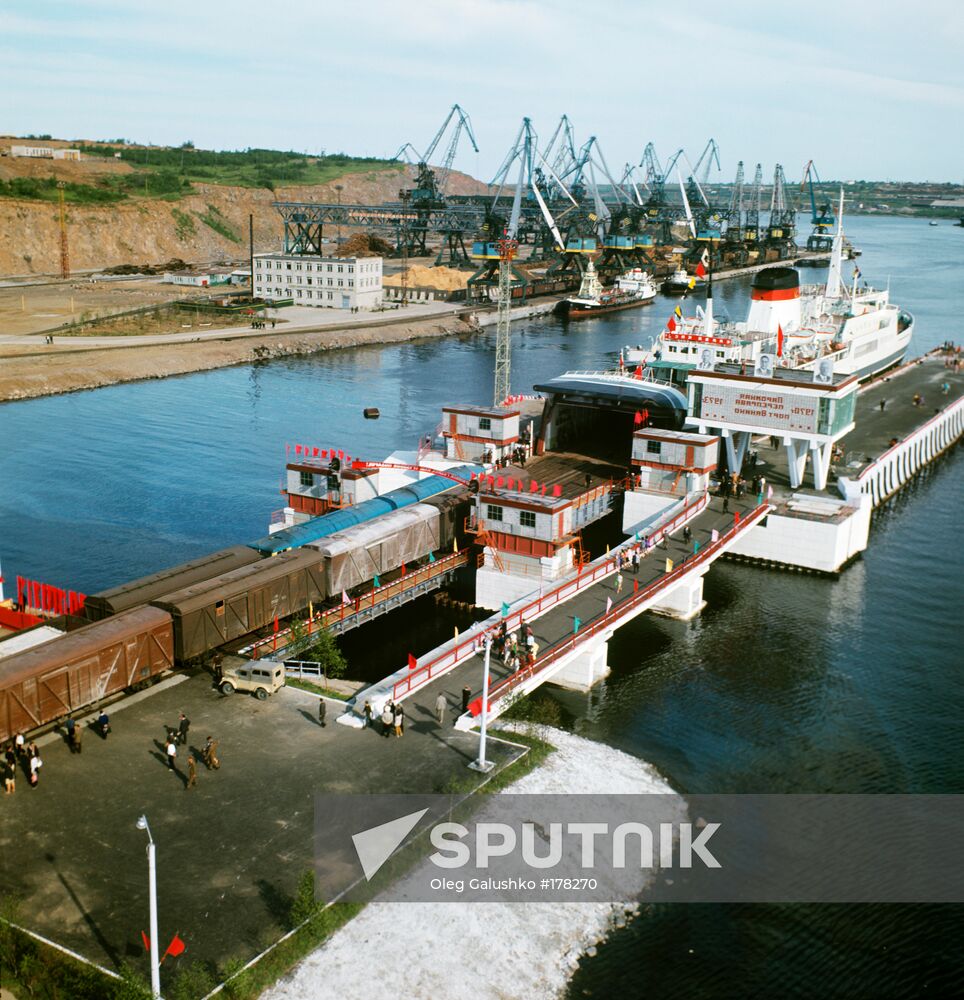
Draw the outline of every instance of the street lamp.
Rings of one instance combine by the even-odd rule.
[[[483,675],[483,679],[479,757],[468,765],[472,769],[487,773],[495,765],[485,759],[487,721],[489,702],[488,698],[489,692],[490,664],[491,646],[491,635],[487,634],[485,638],[485,649]]]
[[[151,834],[146,815],[142,815],[136,822],[136,827],[147,832],[148,838],[147,854],[149,871],[150,940],[151,988],[152,1000],[160,1000],[160,977],[158,951],[158,929],[155,843]]]

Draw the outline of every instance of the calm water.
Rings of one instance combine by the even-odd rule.
[[[622,630],[610,646],[611,679],[588,697],[560,696],[582,733],[650,761],[683,792],[963,792],[964,689],[958,625],[962,603],[960,506],[964,464],[952,455],[876,516],[869,553],[837,581],[784,575],[719,563],[706,580],[707,611],[688,625],[646,616]],[[8,581],[18,573],[87,592],[265,533],[269,513],[278,506],[286,442],[340,447],[376,459],[436,426],[443,403],[490,400],[494,338],[488,334],[267,363],[0,406],[0,556]],[[961,975],[962,910],[948,907],[679,906],[653,909],[585,961],[571,995],[776,996],[908,997],[956,992]],[[890,280],[894,299],[918,317],[913,354],[960,335],[964,285],[959,279],[964,230],[915,220],[853,219],[847,229],[864,252],[860,270],[877,285]],[[552,320],[517,325],[513,350],[513,386],[519,392],[568,368],[602,367],[626,343],[648,342],[673,306],[660,298],[653,307],[565,327]],[[748,279],[718,285],[715,307],[739,319],[746,314]],[[364,406],[379,406],[381,420],[364,421]],[[822,280],[823,270],[803,270],[804,282]]]

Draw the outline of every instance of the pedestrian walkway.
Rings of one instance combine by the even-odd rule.
[[[758,507],[757,498],[746,497],[741,499],[729,498],[725,512],[723,498],[711,498],[706,508],[688,523],[692,537],[684,541],[681,531],[650,550],[640,563],[638,574],[633,574],[631,565],[626,565],[619,574],[612,572],[529,623],[539,650],[540,659],[573,636],[576,617],[581,630],[591,628],[593,622],[607,612],[610,599],[614,609],[633,600],[635,594],[660,580],[667,573],[667,558],[677,567],[694,555],[694,546],[701,550],[711,543],[714,530],[721,534],[733,526],[736,513],[743,518]],[[432,714],[439,694],[443,694],[450,708],[462,713],[463,688],[468,687],[467,700],[474,702],[481,697],[484,655],[480,652],[406,695],[404,681],[396,685],[397,697],[404,698],[405,709],[423,714]],[[494,691],[513,671],[493,655],[490,664],[491,675],[490,689]],[[621,574],[623,581],[621,591],[616,580]],[[363,691],[357,701],[364,702]]]

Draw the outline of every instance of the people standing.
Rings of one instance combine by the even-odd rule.
[[[217,759],[216,753],[218,742],[213,740],[213,737],[209,735],[202,751],[202,757],[208,769],[217,769],[221,766],[218,757]]]
[[[444,724],[447,705],[445,694],[440,692],[436,699],[435,706],[437,721],[439,726],[443,726]]]
[[[461,694],[461,710],[463,715],[468,709],[469,702],[471,698],[471,689],[468,685],[464,685]]]
[[[365,728],[369,728],[372,724],[373,709],[370,701],[366,699],[364,706],[364,710]]]
[[[390,736],[393,728],[394,718],[393,705],[387,701],[381,714],[382,730],[382,734],[386,739]]]
[[[404,731],[404,711],[401,704],[399,703],[394,706],[393,713],[393,721],[394,731],[396,738],[401,737]]]
[[[188,733],[190,722],[182,711],[179,716],[179,721],[177,735],[177,742],[182,745],[187,744]]]
[[[39,771],[43,763],[40,757],[39,752],[35,744],[31,744],[29,752],[29,782],[32,787],[36,787],[39,780]]]
[[[722,509],[724,513],[728,512],[729,508],[729,499],[727,495],[724,495],[722,505]]]
[[[196,763],[193,755],[189,755],[187,759],[188,774],[188,778],[186,786],[186,790],[196,787],[197,781],[197,774]]]
[[[72,754],[76,752],[75,738],[76,723],[71,714],[67,718],[65,726],[67,737],[68,745]]]
[[[102,738],[105,742],[110,731],[109,717],[105,710],[102,709],[98,715],[97,722]]]
[[[25,756],[25,738],[22,733],[18,732],[15,737],[15,750],[18,758]]]
[[[15,793],[15,779],[16,773],[15,766],[10,763],[9,759],[5,759],[3,763],[3,774],[5,790],[5,794],[11,794]]]
[[[83,726],[79,725],[75,727],[73,740],[72,751],[78,754],[82,754],[82,744]]]
[[[634,548],[632,555],[632,569],[634,575],[638,575],[640,560],[639,552],[638,548]]]
[[[623,585],[623,577],[621,573],[617,573],[616,578],[616,593],[618,596],[621,592]]]
[[[327,708],[325,699],[322,696],[319,700],[319,704],[318,713],[319,723],[322,728],[326,728],[326,718]]]
[[[166,748],[167,767],[171,770],[175,770],[175,762],[177,751],[175,742],[173,738],[169,738]]]

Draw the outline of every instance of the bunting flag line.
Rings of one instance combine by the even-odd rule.
[[[671,333],[675,331],[677,327],[677,325],[673,316],[671,316],[667,323],[667,328]]]
[[[701,259],[697,264],[695,271],[697,277],[701,278],[705,277],[707,271]]]
[[[434,554],[435,553],[430,552],[428,556],[429,562],[430,563],[434,563],[436,560]],[[403,567],[403,572],[404,570],[404,565]]]
[[[183,953],[186,948],[185,942],[180,938],[178,933],[176,932],[171,942],[165,952],[160,961],[162,961],[169,955],[176,957]]]
[[[639,583],[638,579],[634,579],[633,584],[633,590],[634,594],[639,592]]]
[[[408,663],[408,669],[412,670],[416,669],[417,665],[417,660],[413,653],[409,653],[407,661]]]
[[[712,529],[711,534],[711,541],[716,543],[719,539],[719,533],[717,529]]]
[[[343,589],[342,598],[342,605],[349,605],[352,603],[351,600],[347,594],[347,591]]]
[[[608,614],[611,611],[613,602],[611,597],[607,597],[607,599],[606,610]]]
[[[681,306],[677,305],[674,310],[674,314],[678,320],[682,320],[682,313]]]
[[[674,564],[672,559],[666,557],[665,564],[665,572],[668,573],[672,571]]]
[[[376,573],[373,578],[373,585],[376,590],[380,586],[380,581],[379,577]]]
[[[579,629],[581,626],[581,619],[578,617],[574,617],[573,622],[573,632],[574,634],[578,633]]]
[[[503,602],[501,607],[501,611],[502,617],[507,617],[509,613],[510,608],[508,602]]]
[[[783,357],[784,334],[782,329],[782,325],[778,323],[777,340],[777,356],[781,358]]]

